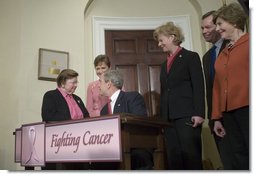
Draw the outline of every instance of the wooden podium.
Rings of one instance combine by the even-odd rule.
[[[140,117],[128,114],[121,114],[120,119],[121,117],[121,124],[122,152],[123,160],[121,163],[121,169],[128,170],[132,169],[131,168],[130,155],[130,149],[133,148],[152,148],[154,151],[153,155],[154,163],[154,170],[162,170],[165,168],[164,157],[166,154],[164,151],[164,143],[163,128],[168,127],[170,127],[170,124],[161,121],[156,118],[148,118]]]
[[[170,123],[167,123],[156,118],[151,118],[141,117],[129,114],[121,114],[116,114],[97,117],[84,119],[76,121],[67,121],[51,123],[45,123],[41,122],[43,126],[39,123],[37,131],[42,133],[41,139],[37,139],[39,143],[37,143],[37,151],[38,157],[43,157],[42,161],[47,162],[103,162],[102,160],[106,162],[112,162],[113,159],[104,158],[100,160],[91,159],[84,156],[90,154],[92,158],[94,154],[98,154],[101,152],[108,152],[103,150],[91,150],[93,151],[86,150],[88,143],[88,138],[85,138],[90,132],[89,128],[85,133],[84,127],[76,127],[86,123],[87,128],[96,126],[102,124],[101,128],[106,128],[105,130],[109,130],[108,128],[115,128],[111,126],[116,126],[116,138],[118,139],[119,144],[105,145],[111,147],[118,147],[119,156],[115,160],[115,162],[119,162],[119,169],[124,170],[131,170],[131,149],[136,148],[153,149],[154,170],[161,170],[165,169],[164,155],[166,155],[164,147],[164,143],[163,128],[170,127]],[[31,164],[27,166],[24,162],[23,157],[27,162],[27,157],[22,149],[28,147],[23,145],[30,140],[25,140],[27,136],[22,136],[27,134],[23,134],[28,131],[27,126],[36,130],[37,123],[23,125],[14,132],[15,138],[15,162],[20,163],[28,170],[33,169],[36,165]],[[85,134],[79,138],[80,142],[79,151],[77,145],[75,151],[71,146],[72,155],[76,150],[78,158],[74,160],[67,159],[65,156],[71,152],[65,152],[66,146],[62,145],[64,147],[59,147],[52,151],[54,144],[58,143],[56,138],[59,127],[66,129],[60,132],[59,139],[63,138],[68,132],[74,135],[78,133],[84,132]],[[117,119],[116,123],[110,124],[108,127],[102,123],[113,119]],[[56,158],[51,158],[51,154],[56,154],[56,152],[61,152],[64,156]],[[110,136],[106,136],[102,134],[104,140],[100,139],[100,141],[109,142]],[[84,148],[85,152],[82,152],[82,145]],[[100,149],[105,147],[100,144]],[[93,131],[91,128],[91,134],[92,136]],[[52,129],[54,134],[50,133]],[[44,144],[44,148],[40,147]],[[32,153],[29,152],[31,158]],[[109,148],[105,148],[106,151]],[[43,150],[43,153],[39,153]],[[29,137],[31,137],[30,133]],[[51,143],[47,142],[51,141]]]

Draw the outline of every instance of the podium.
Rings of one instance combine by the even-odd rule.
[[[22,125],[22,127],[16,129],[14,133],[15,137],[15,162],[19,163],[27,169],[32,169],[36,166],[44,166],[46,162],[119,162],[119,169],[124,170],[131,170],[131,149],[135,148],[148,149],[153,149],[154,170],[161,170],[165,169],[164,155],[166,155],[164,147],[164,143],[163,128],[170,127],[170,123],[167,123],[157,118],[140,117],[135,115],[122,113],[78,120],[66,121],[51,123],[47,123],[41,122]]]
[[[121,117],[121,126],[122,146],[123,160],[121,164],[121,169],[129,170],[130,168],[130,152],[131,148],[143,148],[152,149],[155,151],[153,152],[154,168],[156,170],[162,170],[165,168],[164,157],[166,154],[164,151],[164,143],[163,128],[167,127],[171,127],[169,123],[162,122],[162,121],[155,118],[148,118],[140,117],[128,114],[122,114]]]

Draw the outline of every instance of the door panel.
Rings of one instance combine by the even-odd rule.
[[[115,30],[111,31],[105,30],[105,46],[106,54],[110,57],[112,69],[119,69],[124,75],[124,87],[125,91],[137,91],[143,95],[146,104],[149,117],[155,117],[159,115],[160,91],[160,82],[159,78],[160,74],[160,66],[162,62],[166,59],[166,54],[162,52],[162,49],[158,47],[157,42],[153,38],[153,31],[151,30],[120,31]]]
[[[159,114],[160,105],[159,107],[160,99],[160,78],[159,80],[160,74],[160,66],[149,66],[149,81],[150,85],[149,92],[151,101],[151,105],[150,105],[152,109],[151,111],[151,115],[154,116],[158,116]]]
[[[123,73],[124,83],[124,89],[127,91],[138,91],[138,81],[137,77],[138,77],[136,65],[117,65],[116,64],[115,69],[119,70]],[[130,81],[129,77],[133,77]]]

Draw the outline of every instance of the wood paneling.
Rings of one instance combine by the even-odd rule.
[[[145,100],[149,117],[155,117],[159,115],[160,91],[160,82],[159,78],[160,74],[160,66],[162,62],[166,59],[166,55],[162,51],[162,49],[158,47],[157,42],[153,38],[153,30],[144,30],[142,31],[138,30],[136,31],[105,31],[105,37],[106,53],[111,59],[112,69],[119,69],[124,75],[124,87],[125,91],[137,91],[142,94]]]

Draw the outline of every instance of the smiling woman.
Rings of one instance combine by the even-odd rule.
[[[216,13],[214,20],[216,24],[216,30],[220,33],[222,38],[229,40],[228,46],[219,55],[215,63],[215,75],[213,87],[212,120],[214,121],[214,125],[213,129],[216,135],[225,139],[229,139],[232,152],[232,169],[241,170],[249,170],[249,67],[250,69],[249,61],[250,57],[249,53],[249,34],[244,30],[246,23],[247,17],[240,5],[236,3],[232,3],[227,6],[221,7]]]
[[[100,112],[102,108],[107,102],[108,98],[100,94],[99,81],[99,80],[95,80],[97,81],[90,82],[87,89],[87,98],[86,105],[90,115],[90,117],[100,116]],[[111,64],[108,56],[106,55],[99,55],[95,58],[94,62],[94,66],[96,73],[96,74],[98,77],[100,79],[102,74],[109,69],[110,69],[110,64]]]
[[[180,27],[173,22],[168,22],[154,29],[154,38],[166,54],[167,52],[167,59],[161,64],[160,77],[161,94],[160,105],[161,103],[160,117],[166,122],[173,123],[174,127],[165,128],[165,138],[168,162],[167,164],[169,169],[190,170],[188,169],[197,170],[202,170],[202,155],[201,132],[202,124],[204,121],[205,114],[204,87],[204,81],[200,58],[197,53],[186,49],[180,45],[184,39],[184,36]]]
[[[42,120],[48,123],[49,122],[69,120],[73,120],[82,119],[86,117],[89,117],[89,114],[84,104],[81,99],[81,98],[74,94],[75,90],[76,90],[78,81],[77,76],[78,78],[78,73],[75,71],[71,69],[65,69],[60,72],[60,73],[57,78],[57,85],[58,87],[54,90],[49,91],[44,94],[41,112],[42,110]],[[52,163],[46,163],[46,167],[42,168],[45,169],[57,169],[56,164]],[[62,165],[68,167],[67,169],[72,169],[75,167],[70,167],[67,163]],[[85,168],[81,165],[77,167],[76,168],[80,169]]]

